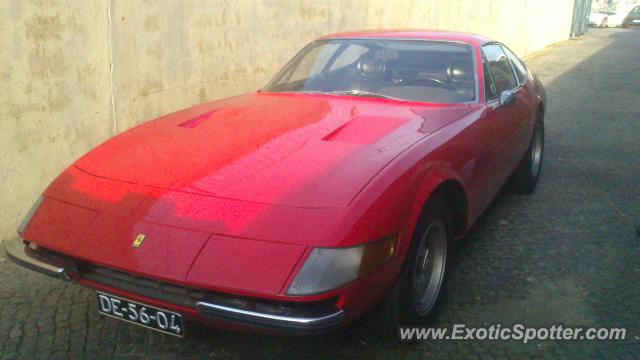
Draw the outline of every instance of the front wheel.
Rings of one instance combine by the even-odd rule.
[[[522,194],[530,194],[535,190],[540,174],[542,164],[544,148],[544,123],[541,115],[539,116],[534,127],[532,138],[528,149],[509,182],[508,187],[511,192]]]
[[[434,307],[439,296],[445,272],[447,253],[447,230],[443,219],[433,219],[424,231],[421,236],[417,250],[413,257],[411,273],[411,284],[410,291],[412,295],[413,302],[411,308],[418,316],[423,317],[428,316]]]
[[[435,196],[427,201],[420,220],[417,226],[400,275],[390,293],[376,311],[374,319],[388,331],[396,330],[397,326],[410,324],[414,325],[430,323],[434,321],[438,311],[440,294],[445,281],[448,260],[451,256],[451,217],[448,202],[440,196]]]

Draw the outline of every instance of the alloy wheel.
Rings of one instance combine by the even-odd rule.
[[[435,304],[441,287],[445,271],[447,251],[447,235],[445,226],[443,222],[436,219],[430,223],[420,240],[420,244],[416,255],[417,257],[413,271],[413,285],[414,305],[417,313],[422,316],[427,315],[431,310]]]

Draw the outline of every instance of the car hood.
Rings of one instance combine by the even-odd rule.
[[[468,105],[420,107],[416,110],[406,103],[385,100],[317,95],[255,93],[202,105],[153,120],[127,131],[104,143],[77,161],[75,167],[99,177],[135,184],[230,199],[305,208],[345,207],[376,173],[401,152],[440,125],[457,118],[468,111]]]
[[[25,238],[47,248],[98,265],[169,282],[185,283],[192,287],[249,294],[281,294],[299,261],[310,246],[339,246],[345,230],[341,225],[350,208],[346,206],[378,171],[410,145],[469,111],[468,105],[415,107],[394,101],[325,96],[251,94],[188,109],[138,126],[102,144],[64,171],[45,191],[44,200],[26,229]],[[146,237],[141,245],[133,243],[141,236]]]

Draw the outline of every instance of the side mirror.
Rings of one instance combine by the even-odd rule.
[[[516,100],[516,96],[514,92],[510,90],[505,90],[500,94],[499,101],[500,106],[510,107],[511,106],[515,104]]]

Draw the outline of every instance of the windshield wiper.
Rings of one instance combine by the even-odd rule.
[[[309,90],[285,91],[281,91],[287,93],[310,94],[321,94],[342,95],[346,95],[368,97],[382,98],[396,100],[405,101],[405,100],[398,98],[373,92],[366,91],[354,89],[355,90],[341,90],[331,91]]]
[[[361,90],[354,89],[352,90],[340,90],[327,92],[327,94],[344,95],[360,96],[367,97],[372,97],[389,99],[396,100],[403,100],[398,98],[385,95],[378,93]]]

